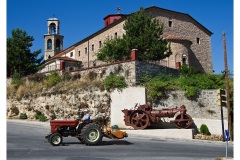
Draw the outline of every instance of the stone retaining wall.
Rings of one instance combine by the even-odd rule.
[[[221,120],[221,112],[220,108],[217,103],[217,92],[216,88],[211,90],[203,90],[199,92],[197,97],[196,98],[191,100],[185,97],[184,95],[185,91],[172,91],[167,93],[168,98],[167,99],[163,99],[156,105],[156,109],[169,108],[175,107],[178,106],[185,105],[187,109],[187,113],[193,117],[195,118],[208,119],[212,119]],[[227,108],[223,106],[223,115],[224,119],[227,119]]]
[[[143,61],[137,61],[127,60],[129,61],[115,62],[117,63],[107,64],[103,65],[89,68],[87,69],[71,72],[69,73],[74,74],[79,74],[84,78],[88,78],[88,80],[90,75],[93,79],[101,80],[105,79],[107,75],[114,74],[119,75],[124,77],[126,82],[128,86],[134,86],[138,85],[142,76],[146,75],[150,75],[154,76],[160,73],[169,73],[178,74],[178,70],[170,68],[149,62]]]

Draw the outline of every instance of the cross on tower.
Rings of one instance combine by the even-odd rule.
[[[116,7],[118,8],[116,9],[118,13],[119,14],[120,14],[121,8],[120,7]]]

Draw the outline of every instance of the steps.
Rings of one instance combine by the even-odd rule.
[[[167,138],[184,139],[193,139],[194,131],[194,129],[146,129],[142,130],[121,130],[126,132],[129,136],[140,136],[144,137],[161,138]]]

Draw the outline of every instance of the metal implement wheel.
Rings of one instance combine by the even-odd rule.
[[[175,123],[178,128],[189,128],[190,127],[192,123],[192,119],[190,115],[186,114],[182,115],[184,116],[182,118],[180,113],[177,117],[176,115],[175,122]]]
[[[51,135],[49,139],[50,144],[54,146],[59,146],[62,142],[63,138],[62,137],[59,133],[55,133]]]
[[[133,113],[131,117],[131,126],[135,129],[145,129],[149,124],[149,117],[145,112],[141,111],[137,111]]]
[[[103,135],[102,136],[102,131],[99,125],[92,123],[90,123],[85,126],[83,128],[81,132],[81,136],[82,136],[84,141],[86,145],[95,145],[99,143],[102,139]]]

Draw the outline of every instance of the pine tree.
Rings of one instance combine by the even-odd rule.
[[[128,45],[128,50],[134,49],[138,49],[138,58],[141,60],[160,60],[170,56],[172,52],[171,53],[170,45],[167,40],[162,38],[161,36],[163,33],[163,23],[160,23],[157,19],[153,19],[151,15],[146,13],[144,8],[141,7],[139,12],[133,13],[128,17],[124,25],[124,29],[126,30],[126,34],[123,37]]]
[[[12,31],[12,37],[7,38],[7,76],[10,77],[15,73],[19,73],[21,76],[26,75],[28,75],[36,72],[37,71],[37,67],[43,63],[43,57],[42,55],[39,59],[38,56],[41,52],[41,49],[37,50],[38,51],[31,52],[30,48],[34,39],[32,36],[28,36],[26,31],[22,31],[22,30],[18,28],[13,30]]]

